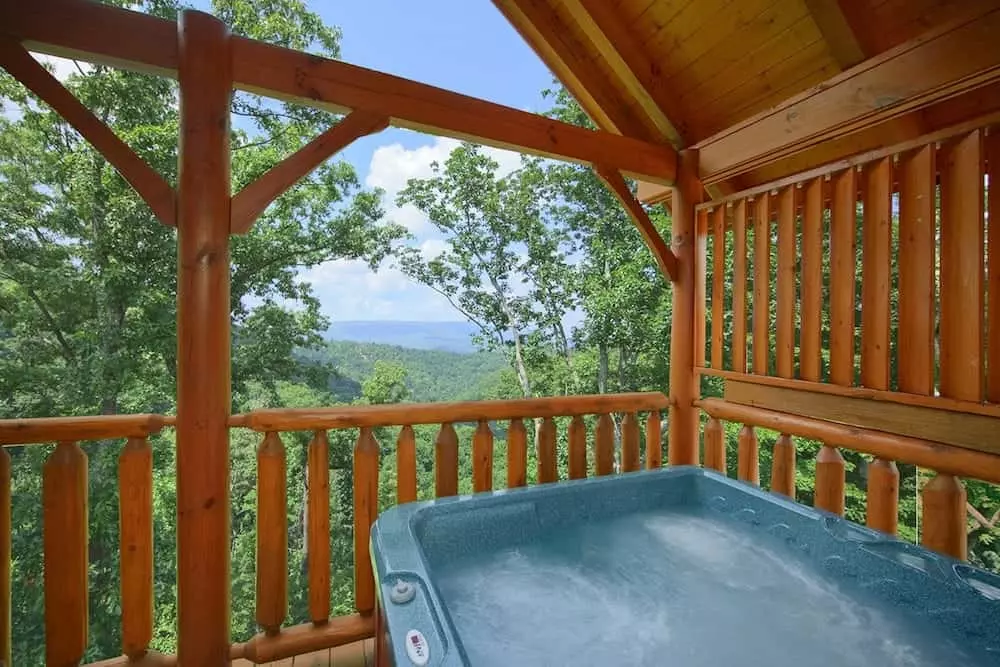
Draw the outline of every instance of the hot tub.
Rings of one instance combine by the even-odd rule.
[[[846,666],[1000,665],[1000,578],[700,468],[672,468],[399,506],[384,512],[372,530],[372,553],[379,597],[378,650],[380,665],[503,666],[537,665]]]

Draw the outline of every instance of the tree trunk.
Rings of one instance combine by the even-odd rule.
[[[598,374],[598,393],[602,394],[607,393],[607,385],[609,366],[609,353],[607,343],[601,339],[598,344],[599,361]]]

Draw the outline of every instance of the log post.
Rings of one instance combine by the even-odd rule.
[[[627,412],[623,417],[621,427],[621,468],[622,472],[630,472],[640,470],[639,437],[639,431],[638,422],[636,414],[632,412]]]
[[[896,534],[898,525],[899,478],[898,467],[894,461],[877,458],[868,465],[867,500],[867,526],[891,534]]]
[[[661,424],[661,416],[658,410],[652,410],[647,416],[646,422],[645,463],[647,469],[656,469],[662,467]]]
[[[123,652],[131,661],[139,661],[146,653],[153,634],[153,507],[152,450],[147,438],[130,438],[119,457],[119,496],[122,640]]]
[[[397,503],[402,504],[417,501],[417,479],[415,434],[411,425],[404,425],[401,429],[397,439],[396,461],[397,467]]]
[[[921,493],[924,511],[921,541],[928,548],[962,560],[967,559],[967,541],[966,512],[967,494],[961,480],[954,476],[939,473],[926,484]]]
[[[178,663],[188,665],[229,665],[230,637],[230,587],[229,418],[231,406],[230,385],[230,275],[229,256],[230,194],[229,104],[232,84],[229,36],[225,24],[207,14],[189,10],[181,13],[179,24],[179,77],[180,133],[177,217],[178,237],[177,338],[177,417],[176,421],[177,511]]]
[[[557,482],[558,476],[556,454],[556,428],[554,420],[550,417],[541,420],[537,433],[537,484]]]
[[[745,423],[738,436],[738,479],[759,485],[759,448],[758,441],[754,427]]]
[[[362,616],[368,616],[374,612],[376,601],[375,586],[371,560],[369,554],[370,530],[378,515],[379,446],[370,428],[361,428],[354,452],[353,472],[354,476],[354,561],[355,607]]]
[[[582,416],[576,415],[571,420],[568,431],[568,474],[570,479],[582,479],[587,477],[586,426]]]
[[[452,423],[443,423],[440,427],[435,443],[435,494],[437,498],[458,495],[458,465],[459,449],[458,438]]]
[[[709,417],[704,429],[704,467],[713,469],[726,476],[727,471],[725,438],[722,424],[717,418]]]
[[[598,476],[611,474],[614,469],[614,424],[610,414],[600,414],[595,429],[595,457],[595,471]]]
[[[527,439],[525,426],[522,419],[517,418],[510,421],[507,437],[507,484],[508,488],[522,487],[526,485],[526,470],[527,450],[526,445]]]
[[[814,502],[815,507],[843,516],[845,509],[845,461],[837,448],[824,445],[819,451],[816,461],[816,472]]]
[[[773,452],[771,483],[771,491],[795,499],[796,491],[795,477],[796,473],[796,451],[794,442],[789,434],[782,432],[775,444]]]
[[[678,279],[673,283],[670,358],[670,392],[668,458],[671,465],[696,465],[698,461],[698,414],[692,402],[697,398],[699,377],[694,368],[695,350],[695,255],[696,234],[695,223],[695,206],[701,199],[702,187],[698,177],[698,153],[692,149],[680,152],[677,182],[673,188],[672,221],[673,250],[678,259]]]
[[[330,550],[330,495],[329,472],[329,443],[326,431],[320,430],[315,432],[308,447],[307,462],[307,479],[308,487],[307,510],[307,536],[309,611],[310,620],[317,625],[326,623],[330,615]]]
[[[472,451],[473,473],[473,489],[475,493],[491,491],[493,475],[493,434],[487,421],[481,419],[473,436]]]
[[[287,612],[288,577],[286,459],[285,447],[277,432],[267,432],[257,450],[257,508],[256,553],[256,621],[266,634],[275,635],[279,633]]]

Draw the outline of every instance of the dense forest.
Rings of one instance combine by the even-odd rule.
[[[263,407],[300,407],[556,395],[668,389],[671,301],[670,289],[622,208],[588,168],[527,158],[509,175],[479,146],[462,144],[427,179],[411,181],[397,199],[422,211],[446,243],[446,251],[430,258],[415,250],[405,229],[385,220],[382,192],[364,188],[349,163],[330,160],[271,206],[250,233],[232,241],[233,412]],[[0,340],[0,418],[174,411],[176,234],[159,223],[119,175],[64,122],[4,74],[0,78]],[[329,324],[301,270],[335,259],[362,259],[374,269],[389,262],[445,297],[475,328],[476,355],[324,340]],[[97,66],[70,75],[65,84],[172,183],[176,182],[178,116],[174,81]],[[121,653],[118,565],[117,459],[124,442],[85,442],[90,474],[90,660]],[[51,447],[13,448],[13,596],[15,664],[42,664],[41,467]],[[233,97],[233,186],[237,190],[335,121],[336,116],[239,93]],[[255,433],[232,430],[232,640],[243,641],[254,633]],[[341,34],[295,0],[213,0],[211,9],[241,34],[336,58]],[[155,648],[168,653],[176,648],[174,435],[168,430],[154,438]],[[330,432],[333,612],[350,613],[353,593],[351,458],[356,432]],[[284,435],[287,449],[290,593],[289,624],[306,620],[304,501],[307,433]],[[980,565],[1000,570],[1000,491],[970,481],[970,559]],[[904,539],[917,539],[921,472],[901,465],[900,531]],[[845,452],[848,466],[848,517],[863,522],[866,457]],[[420,498],[433,495],[433,427],[417,430]],[[811,503],[817,443],[798,439],[798,498]],[[392,428],[375,434],[382,448],[381,503],[391,504],[395,490]],[[563,89],[547,91],[551,116],[585,126],[590,122]],[[470,425],[460,425],[462,492],[471,491]],[[115,1],[172,19],[180,5],[176,0]],[[770,478],[770,447],[777,435],[761,431],[761,479]],[[659,206],[649,212],[661,232],[669,238],[670,219]],[[503,447],[496,447],[495,486],[505,483]],[[736,425],[727,425],[729,460],[735,467]],[[718,394],[718,382],[705,378],[703,393]],[[561,464],[565,470],[565,440],[559,441]]]

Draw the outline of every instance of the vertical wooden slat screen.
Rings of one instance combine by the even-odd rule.
[[[283,442],[277,433],[268,431],[258,448],[256,552],[256,622],[268,634],[277,634],[287,613],[287,521],[286,456]]]
[[[803,380],[818,382],[821,378],[821,342],[823,210],[824,206],[823,195],[824,183],[821,176],[807,181],[803,189],[802,241],[801,260],[801,288],[800,375]]]
[[[936,226],[935,222],[936,188],[935,151],[933,146],[924,146],[899,156],[898,175],[900,192],[899,215],[899,280],[897,366],[899,391],[929,395],[934,389],[935,267]]]
[[[923,507],[923,522],[921,540],[923,545],[931,549],[961,560],[967,559],[966,505],[967,501],[967,494],[962,482],[956,477],[939,473],[925,485],[921,495]]]
[[[308,517],[307,534],[309,612],[310,620],[315,624],[325,623],[330,615],[330,498],[329,471],[329,443],[326,431],[321,430],[315,432],[308,447],[307,456],[307,483],[308,487],[307,508]],[[403,474],[397,474],[398,484],[403,485]]]
[[[890,341],[889,312],[891,241],[892,158],[887,157],[866,164],[864,168],[862,258],[862,292],[861,385],[872,389],[889,390],[889,345]]]
[[[75,665],[83,658],[88,641],[88,463],[86,455],[76,442],[60,442],[44,464],[42,477],[45,629],[46,665]]]
[[[694,355],[693,362],[696,367],[701,367],[705,365],[706,351],[706,290],[708,219],[708,211],[703,209],[697,212],[695,235],[694,259],[695,264],[694,305]]]
[[[796,452],[794,442],[789,434],[781,434],[775,444],[773,454],[771,485],[771,492],[779,493],[794,499],[796,494],[795,478],[796,466]]]
[[[724,314],[725,302],[724,296],[725,284],[725,227],[726,205],[721,205],[716,207],[712,213],[713,257],[712,284],[712,329],[711,352],[711,368],[716,369],[723,369]]]
[[[795,204],[796,190],[795,186],[787,186],[778,193],[778,262],[776,284],[777,293],[776,354],[776,371],[778,376],[784,378],[792,378],[794,374],[795,285],[796,243],[795,214]]]
[[[621,427],[621,468],[622,472],[630,472],[640,470],[639,439],[639,429],[637,417],[635,413],[629,412],[623,415]]]
[[[747,250],[746,241],[747,203],[745,199],[741,199],[734,204],[733,215],[734,262],[733,293],[732,307],[733,311],[732,370],[739,373],[745,373],[747,369],[746,302],[747,280]]]
[[[354,453],[353,469],[354,483],[354,562],[355,608],[362,615],[372,614],[375,606],[375,592],[371,559],[369,553],[370,531],[378,513],[379,446],[370,428],[364,428],[360,431]]]
[[[518,418],[510,421],[507,437],[507,463],[508,475],[507,482],[508,488],[522,487],[526,485],[527,447],[526,431],[522,419]]]
[[[550,483],[558,481],[556,453],[556,427],[553,418],[544,418],[537,433],[537,483]]]
[[[704,449],[704,465],[706,468],[713,469],[724,475],[726,474],[726,454],[724,430],[721,422],[717,419],[710,417],[705,424],[703,445]]]
[[[646,428],[645,460],[647,469],[655,469],[662,466],[661,429],[661,417],[659,412],[654,410],[647,415]]]
[[[984,140],[984,149],[990,186],[988,192],[989,227],[988,232],[989,281],[988,288],[988,342],[987,359],[988,369],[986,395],[988,401],[1000,404],[1000,126],[993,126]]]
[[[816,470],[814,503],[815,507],[844,516],[845,507],[845,461],[838,449],[824,444],[819,451],[816,461]]]
[[[754,285],[753,310],[753,341],[752,345],[753,373],[763,375],[768,374],[768,365],[770,330],[770,247],[771,243],[770,224],[770,197],[768,193],[763,193],[754,200]]]
[[[942,395],[960,400],[980,401],[982,393],[983,310],[984,235],[983,216],[984,200],[982,170],[981,131],[975,131],[967,135],[943,143],[939,153],[939,162],[941,189],[940,328],[940,388]]]
[[[120,555],[122,639],[123,653],[132,660],[139,660],[144,656],[152,639],[153,625],[153,559],[152,448],[145,438],[133,438],[128,440],[119,458],[119,491]]]
[[[584,479],[587,475],[587,457],[586,426],[582,416],[576,415],[571,420],[568,430],[568,474],[570,479]]]
[[[607,475],[613,473],[614,463],[614,425],[610,414],[600,414],[595,430],[595,471],[597,475]]]
[[[417,483],[415,434],[411,425],[404,425],[400,430],[397,440],[397,502],[401,504],[417,501]]]
[[[868,465],[867,488],[867,526],[891,534],[897,533],[898,519],[899,475],[898,468],[895,462],[877,458]]]
[[[830,381],[834,384],[849,386],[854,381],[856,244],[855,240],[857,188],[856,174],[853,167],[834,174],[830,234]]]
[[[5,447],[0,447],[0,660],[6,665],[12,665],[12,632],[11,581],[11,561],[12,553],[11,492],[11,458]]]
[[[487,422],[481,419],[473,436],[472,452],[473,468],[473,490],[477,493],[492,490],[493,466],[493,434]]]
[[[759,445],[754,427],[744,424],[738,436],[738,458],[737,462],[738,472],[738,479],[759,485]]]
[[[435,492],[437,498],[458,495],[458,465],[459,447],[457,435],[451,423],[441,424],[435,443]]]

